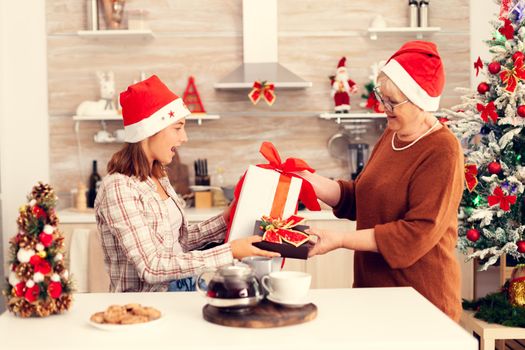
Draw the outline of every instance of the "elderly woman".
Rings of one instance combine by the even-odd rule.
[[[114,155],[108,164],[108,174],[102,181],[95,203],[96,217],[110,278],[110,290],[114,292],[139,292],[166,291],[173,279],[172,290],[193,290],[196,283],[190,279],[202,269],[232,263],[234,258],[241,259],[246,256],[259,255],[271,257],[280,255],[258,249],[251,243],[262,240],[258,235],[221,244],[224,239],[229,218],[229,208],[219,215],[197,225],[189,225],[177,197],[166,175],[164,165],[171,163],[176,148],[187,141],[184,118],[190,113],[180,98],[169,90],[156,75],[133,85],[120,95],[124,125],[126,145]],[[220,243],[216,247],[202,251],[195,250],[210,242]]]
[[[388,127],[377,143],[367,165],[355,181],[333,181],[315,174],[305,173],[299,174],[313,184],[319,199],[333,207],[336,216],[357,221],[357,232],[312,232],[320,238],[310,255],[323,254],[338,248],[355,249],[354,268],[354,287],[381,287],[410,286],[414,288],[455,321],[459,320],[461,311],[460,300],[460,271],[455,255],[455,248],[457,237],[457,213],[463,189],[463,155],[458,139],[430,112],[437,111],[444,84],[444,70],[435,44],[422,41],[413,41],[405,44],[391,57],[378,76],[378,82],[375,92],[387,116]]]

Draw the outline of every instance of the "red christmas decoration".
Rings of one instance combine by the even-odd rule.
[[[488,65],[488,69],[491,74],[496,74],[500,72],[501,68],[501,66],[499,62],[493,62]]]
[[[474,190],[478,183],[477,174],[478,174],[477,167],[475,164],[465,164],[465,177],[467,189],[471,192]]]
[[[483,68],[483,64],[479,56],[478,55],[478,59],[474,62],[474,67],[476,70],[476,77],[478,76],[479,72],[479,70]]]
[[[32,302],[36,301],[39,295],[40,291],[39,285],[37,284],[35,284],[31,287],[26,289],[25,292],[24,296],[25,298],[28,302]]]
[[[36,205],[35,204],[32,208],[32,212],[34,216],[38,219],[43,218],[45,219],[47,216],[45,210],[43,210],[40,206]]]
[[[489,206],[493,206],[499,204],[500,208],[505,211],[509,211],[510,209],[510,205],[515,204],[517,199],[518,198],[514,195],[505,195],[505,194],[500,186],[499,188],[499,186],[494,189],[493,194],[488,196],[487,198]]]
[[[480,238],[480,234],[478,230],[474,229],[469,229],[468,231],[467,229],[466,235],[467,239],[468,239],[473,242],[475,242]]]
[[[274,84],[263,81],[264,82],[254,81],[253,88],[248,95],[250,99],[254,105],[258,103],[262,97],[267,103],[270,107],[275,101],[276,97],[274,91],[275,89]]]
[[[60,282],[54,282],[54,281],[49,283],[47,291],[50,296],[54,299],[55,299],[59,298],[62,292],[62,286]]]
[[[511,70],[506,68],[500,73],[500,77],[503,83],[507,84],[506,85],[505,90],[512,93],[516,88],[518,81],[525,79],[525,68],[524,64],[523,57],[518,57],[518,59],[514,62],[514,66]]]
[[[512,23],[509,19],[505,18],[503,20],[504,23],[503,26],[498,29],[499,32],[506,37],[507,40],[509,40],[513,39],[514,35],[514,26],[513,28]]]
[[[521,59],[525,58],[525,56],[523,52],[517,51],[519,52],[515,52],[512,57],[513,61],[517,61],[520,57]]]
[[[516,242],[518,250],[518,252],[523,253],[525,253],[525,241],[519,241],[517,242]]]
[[[520,117],[525,118],[525,105],[521,105],[517,108],[517,112]]]
[[[193,113],[206,113],[204,108],[198,91],[195,85],[194,77],[190,76],[188,79],[188,83],[183,95],[183,101],[186,105],[189,110]]]
[[[47,247],[51,246],[51,245],[53,241],[53,236],[44,232],[42,232],[41,234],[40,232],[39,238],[40,242],[47,248]]]
[[[488,167],[488,171],[492,174],[498,174],[500,173],[502,169],[501,164],[495,161],[489,163]]]
[[[482,82],[478,85],[477,89],[478,93],[483,94],[484,94],[489,91],[490,87],[486,82]]]
[[[477,110],[482,113],[481,114],[480,116],[484,122],[488,123],[489,121],[489,117],[495,124],[498,118],[498,116],[493,100],[486,105],[486,106],[482,106],[484,105],[478,103],[477,106]]]

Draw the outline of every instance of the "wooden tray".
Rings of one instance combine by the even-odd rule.
[[[264,300],[256,306],[243,312],[230,312],[207,304],[203,308],[203,315],[204,319],[212,323],[232,327],[255,328],[269,328],[278,327],[303,323],[310,321],[316,318],[317,314],[317,307],[312,303],[299,307],[290,307],[279,305],[267,300]]]

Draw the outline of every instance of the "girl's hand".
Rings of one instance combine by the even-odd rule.
[[[261,236],[254,235],[244,238],[234,240],[230,242],[233,257],[240,260],[245,257],[250,256],[276,257],[280,257],[280,254],[276,252],[272,252],[260,249],[251,244],[262,240]]]

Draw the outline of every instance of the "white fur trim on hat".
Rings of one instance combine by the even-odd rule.
[[[186,107],[181,98],[178,98],[160,109],[150,116],[134,124],[128,125],[124,127],[125,131],[125,142],[134,143],[141,141],[155,134],[168,126],[185,117],[191,114],[191,113]],[[173,117],[170,117],[170,112],[173,112]]]
[[[392,59],[380,70],[385,73],[406,96],[413,103],[425,111],[438,111],[441,96],[433,97],[428,94],[412,77],[395,59]]]

